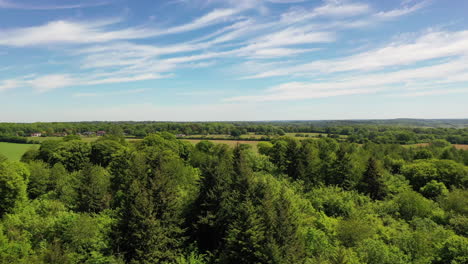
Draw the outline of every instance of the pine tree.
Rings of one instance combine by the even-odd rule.
[[[299,225],[298,223],[299,219],[292,207],[292,203],[287,195],[286,189],[282,188],[279,196],[275,203],[275,213],[276,215],[273,227],[269,232],[272,235],[276,245],[277,253],[274,263],[300,263],[300,261],[304,256],[304,246],[303,242],[300,238],[298,232]]]
[[[78,206],[78,210],[85,212],[92,212],[97,213],[104,209],[108,208],[111,199],[109,191],[110,187],[110,177],[106,170],[99,166],[94,166],[88,163],[83,170],[79,172],[78,176],[79,182],[76,190],[77,196]]]
[[[265,250],[265,244],[266,240],[265,233],[265,228],[262,219],[251,201],[248,200],[239,205],[236,219],[232,221],[227,232],[226,245],[221,257],[221,263],[243,264],[258,263],[269,263]]]
[[[227,227],[226,223],[229,223],[231,214],[230,208],[232,203],[232,197],[230,197],[229,190],[232,183],[232,172],[233,168],[232,153],[228,148],[220,147],[212,151],[208,150],[197,153],[192,159],[196,159],[197,166],[201,168],[202,172],[202,180],[199,194],[194,203],[189,222],[191,223],[190,232],[194,241],[197,241],[199,249],[204,252],[211,252],[216,255],[217,250],[223,247]]]
[[[336,185],[343,188],[348,189],[353,185],[351,177],[352,173],[353,165],[350,156],[343,147],[340,147],[336,154],[336,157],[332,164],[330,168],[325,182],[329,185]]]
[[[152,157],[151,153],[145,153],[145,157],[151,157],[146,163],[136,162],[132,165],[132,171],[145,172],[135,177],[129,187],[121,213],[121,217],[116,236],[120,238],[117,242],[117,251],[122,253],[127,263],[157,263],[174,262],[181,252],[181,248],[184,241],[183,217],[177,182],[178,169],[184,168],[176,156],[166,152],[162,152],[156,157]],[[170,162],[176,158],[177,166]],[[143,159],[135,159],[140,161]]]
[[[362,192],[369,194],[372,199],[383,199],[386,195],[386,187],[384,182],[383,177],[378,167],[377,161],[372,157],[368,160],[366,172],[364,172],[360,188]]]

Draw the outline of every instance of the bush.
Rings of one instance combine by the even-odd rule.
[[[400,217],[408,221],[413,219],[415,217],[425,218],[430,216],[432,212],[435,207],[435,204],[418,193],[413,191],[406,191],[399,194],[395,199],[399,209],[398,210]]]
[[[428,183],[423,187],[420,189],[420,193],[424,195],[426,198],[433,199],[437,198],[439,196],[448,194],[448,190],[445,185],[446,184],[433,180],[432,181]]]

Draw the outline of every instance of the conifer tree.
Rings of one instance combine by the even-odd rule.
[[[147,161],[147,163],[135,162],[132,165],[132,170],[140,172],[146,172],[134,178],[128,190],[124,205],[121,212],[121,220],[118,226],[117,235],[120,239],[117,243],[117,251],[121,252],[128,263],[159,263],[172,262],[177,258],[184,240],[182,225],[183,220],[182,215],[182,211],[180,207],[176,179],[172,177],[177,173],[177,169],[169,165],[168,161],[177,157],[166,152],[162,152],[159,156]],[[152,156],[147,153],[146,156]]]
[[[331,166],[326,179],[326,183],[329,185],[336,185],[343,188],[349,189],[353,184],[351,178],[353,166],[350,156],[343,147],[340,147],[336,154],[336,157]]]
[[[109,191],[110,185],[110,177],[107,171],[103,168],[99,166],[95,166],[88,164],[83,170],[79,172],[78,176],[79,182],[76,191],[77,192],[78,210],[85,212],[92,212],[97,213],[104,209],[108,208],[111,199]]]
[[[270,263],[265,251],[265,244],[266,240],[265,233],[265,228],[262,220],[256,208],[250,200],[248,200],[239,205],[238,211],[236,219],[232,221],[227,232],[226,245],[221,257],[221,263],[243,264],[258,263]]]
[[[383,177],[378,167],[377,161],[372,157],[368,161],[366,171],[364,172],[360,188],[362,192],[369,194],[372,199],[383,199],[386,194],[386,187],[383,181]]]
[[[199,150],[200,145],[197,145],[197,152],[192,157],[195,161],[202,171],[202,178],[199,195],[194,203],[189,222],[190,224],[190,233],[192,234],[193,240],[197,241],[199,249],[204,252],[212,252],[214,255],[224,244],[224,239],[231,213],[229,209],[232,199],[229,192],[232,182],[232,172],[233,168],[232,157],[232,151],[225,147],[218,147],[214,149]]]

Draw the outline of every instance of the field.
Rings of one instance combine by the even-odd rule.
[[[402,146],[409,147],[425,147],[429,146],[429,143],[417,143],[419,144],[404,145]],[[468,150],[468,145],[460,144],[453,144],[451,145],[457,149]]]
[[[61,140],[64,138],[62,137],[28,137],[28,140],[42,142],[48,140]],[[92,142],[96,140],[98,138],[96,137],[81,137],[81,140],[85,142]]]
[[[238,144],[247,144],[253,146],[255,150],[256,148],[258,143],[262,141],[252,141],[234,140],[208,140],[214,143],[221,144],[226,144],[230,146],[235,146]],[[201,141],[203,140],[199,139],[183,139],[186,141],[196,144]]]
[[[456,144],[453,145],[453,146],[458,149],[468,150],[468,145]]]
[[[12,160],[19,161],[21,157],[25,152],[31,148],[38,148],[38,145],[26,144],[22,144],[10,143],[0,142],[0,154],[5,155],[8,159]]]

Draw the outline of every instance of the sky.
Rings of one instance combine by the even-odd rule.
[[[468,118],[468,1],[452,0],[161,0],[0,0],[0,122],[153,120],[158,121],[219,121],[423,118]]]

